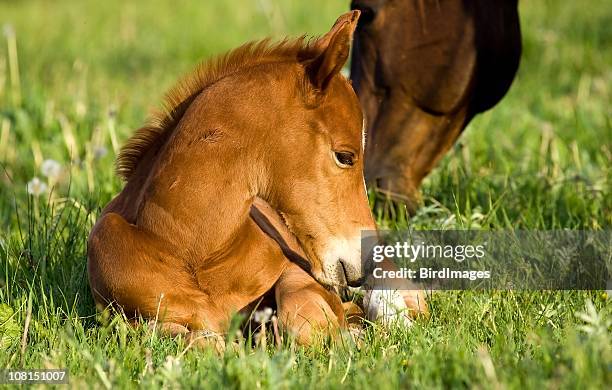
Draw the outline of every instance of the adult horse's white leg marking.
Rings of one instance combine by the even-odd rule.
[[[367,290],[364,295],[363,305],[367,320],[373,321],[379,321],[386,325],[397,322],[406,326],[413,325],[409,315],[407,306],[403,296],[398,290]]]

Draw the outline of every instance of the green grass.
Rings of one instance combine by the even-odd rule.
[[[122,187],[112,170],[117,148],[145,119],[150,107],[156,107],[168,86],[202,59],[258,37],[323,33],[348,5],[348,1],[285,1],[129,2],[87,2],[0,1],[0,25],[10,24],[16,35],[4,34],[0,43],[0,352],[0,367],[69,368],[72,385],[103,387],[151,385],[202,387],[341,387],[374,387],[599,388],[612,383],[611,319],[612,306],[605,292],[440,292],[431,297],[431,318],[418,320],[412,328],[369,326],[363,345],[338,344],[301,348],[287,342],[280,350],[243,347],[219,357],[209,351],[186,350],[184,341],[160,338],[145,327],[131,328],[122,317],[96,314],[86,281],[86,236],[100,210]],[[571,2],[533,0],[520,2],[525,51],[518,76],[508,96],[492,111],[478,117],[423,186],[425,205],[410,221],[400,210],[377,210],[377,219],[381,227],[508,229],[610,229],[612,222],[612,5],[606,0]],[[62,174],[52,183],[54,191],[35,198],[26,194],[26,183],[36,176],[47,182],[40,169],[44,159],[54,159],[62,164]],[[22,354],[22,336],[30,317],[26,347]],[[19,84],[11,64],[16,58],[19,64]],[[16,41],[17,57],[8,49]]]

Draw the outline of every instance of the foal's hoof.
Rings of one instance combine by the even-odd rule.
[[[205,330],[199,330],[197,331],[192,331],[186,334],[186,340],[188,344],[193,346],[197,348],[206,349],[211,348],[221,355],[225,350],[225,340],[223,336],[217,333],[211,331]]]

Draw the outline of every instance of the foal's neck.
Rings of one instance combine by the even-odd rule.
[[[254,113],[267,114],[252,109],[252,97],[245,91],[236,91],[234,86],[214,85],[200,94],[192,103],[165,144],[161,147],[144,184],[136,224],[171,243],[177,256],[201,259],[223,258],[237,240],[249,217],[249,211],[255,197],[259,195],[267,174],[265,158],[265,143],[270,142],[268,134],[258,126],[266,125],[271,113],[264,119],[253,118]]]

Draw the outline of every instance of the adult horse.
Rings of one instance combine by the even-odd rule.
[[[106,206],[90,235],[88,244],[88,271],[91,288],[97,304],[118,306],[131,318],[159,319],[161,329],[172,334],[205,331],[223,333],[232,314],[245,308],[275,287],[282,320],[308,317],[308,323],[326,320],[329,313],[342,323],[338,297],[322,286],[359,285],[365,276],[360,257],[360,230],[375,228],[365,191],[363,172],[363,121],[359,102],[348,81],[339,72],[349,56],[350,43],[360,12],[354,11],[341,16],[326,35],[309,43],[302,39],[247,44],[199,67],[168,94],[165,112],[157,114],[149,124],[136,132],[123,148],[118,159],[118,171],[127,182],[122,192]],[[301,268],[287,261],[285,248],[265,228],[275,224],[303,250]],[[274,222],[261,217],[278,213],[281,217]],[[316,312],[297,313],[306,306]],[[309,326],[301,340],[309,341]]]
[[[367,182],[393,198],[403,200],[413,212],[419,203],[419,187],[421,182],[450,147],[475,115],[491,108],[505,95],[513,80],[519,64],[521,49],[521,35],[516,0],[353,0],[350,8],[362,11],[355,38],[351,69],[351,76],[367,120],[366,176]]]

